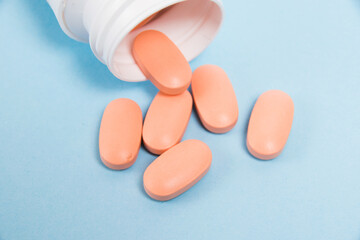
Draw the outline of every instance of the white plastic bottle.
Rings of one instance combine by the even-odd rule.
[[[127,81],[141,81],[146,80],[146,78],[135,63],[131,53],[131,47],[133,40],[139,32],[149,29],[153,29],[161,31],[174,41],[189,61],[201,53],[211,42],[219,30],[223,17],[223,10],[221,0],[47,0],[54,12],[62,29],[67,35],[76,40],[89,43],[94,54],[100,61],[107,65],[109,69],[117,78]]]

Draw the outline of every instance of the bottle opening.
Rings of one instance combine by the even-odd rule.
[[[155,10],[142,17],[138,22],[134,22],[132,30],[119,43],[114,46],[112,53],[110,57],[111,60],[108,66],[111,72],[117,77],[122,80],[129,81],[144,81],[146,78],[136,64],[131,52],[133,40],[140,32],[151,29],[160,31],[167,35],[180,49],[188,61],[190,61],[200,54],[211,42],[216,35],[221,24],[223,15],[221,1],[211,0],[183,0],[183,1]]]

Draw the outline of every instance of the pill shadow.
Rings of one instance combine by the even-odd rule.
[[[52,10],[46,1],[37,1],[35,5],[33,1],[25,0],[19,0],[26,7],[33,17],[33,18],[28,21],[34,21],[34,25],[38,27],[39,30],[33,34],[39,34],[46,41],[48,45],[53,47],[70,53],[73,58],[73,61],[76,71],[85,76],[80,79],[85,80],[85,84],[88,84],[100,90],[105,91],[113,89],[125,90],[141,88],[141,91],[149,95],[153,95],[154,90],[148,87],[145,82],[134,83],[122,81],[113,76],[106,66],[97,59],[92,52],[89,45],[84,43],[80,43],[68,37],[61,29]]]
[[[143,147],[140,151],[138,160],[136,162],[138,166],[137,167],[139,170],[140,174],[137,175],[139,175],[138,186],[140,192],[148,199],[154,202],[160,203],[164,203],[163,202],[156,200],[152,198],[146,193],[143,182],[143,177],[144,173],[147,168],[158,156],[150,153],[144,148]],[[142,155],[145,155],[152,156],[151,160],[148,159],[150,158],[143,158]]]
[[[250,119],[252,111],[253,108],[256,102],[256,100],[253,100],[248,112],[247,113],[246,121],[245,122],[241,129],[242,129],[241,136],[244,141],[242,141],[243,143],[243,148],[249,156],[253,159],[260,160],[252,156],[248,150],[247,145],[247,136],[248,126]]]
[[[217,134],[211,132],[207,129],[204,127],[198,114],[196,108],[193,96],[192,88],[190,87],[188,90],[190,93],[193,99],[193,104],[192,111],[191,115],[193,115],[195,120],[196,120],[197,125],[203,129],[208,133],[215,135]]]
[[[145,196],[149,199],[155,202],[160,202],[156,200],[151,198],[146,192],[144,188],[143,181],[143,177],[144,173],[147,168],[155,159],[159,157],[159,155],[154,154],[148,151],[144,145],[144,143],[142,139],[141,147],[138,158],[137,163],[143,165],[139,166],[141,174],[139,174],[139,179],[138,183],[139,191]],[[146,155],[151,157],[151,160],[148,160],[148,158],[142,158],[143,155]],[[138,160],[139,160],[141,161],[138,162]]]
[[[158,201],[152,198],[146,193],[143,182],[143,175],[146,169],[146,167],[141,175],[140,175],[138,184],[139,190],[145,197],[153,202],[162,203],[161,201]],[[150,166],[150,163],[149,164]]]
[[[151,198],[146,192],[144,188],[143,181],[143,175],[142,173],[139,179],[138,186],[139,190],[143,196],[144,195],[147,199],[153,200],[151,201],[157,202],[157,201]]]
[[[100,165],[107,170],[112,171],[116,171],[114,170],[113,170],[104,165],[104,164],[101,159],[100,155],[99,146],[99,131],[101,123],[102,118],[100,117],[98,120],[97,127],[95,133],[95,138],[93,139],[96,139],[94,148],[94,152],[95,158],[98,164]],[[102,113],[103,115],[103,112]]]

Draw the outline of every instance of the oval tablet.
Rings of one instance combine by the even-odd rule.
[[[294,105],[290,96],[284,92],[279,90],[271,90],[262,94],[258,99],[252,111],[248,127],[247,142],[247,146],[250,153],[255,157],[264,160],[272,159],[280,155],[287,141],[292,126],[294,111]]]
[[[175,146],[164,153],[148,166],[144,174],[143,181],[145,190],[149,196],[156,200],[163,201],[169,200],[176,197],[192,187],[195,184],[207,173],[210,167],[212,159],[212,153],[208,146],[204,143],[198,140],[187,140]]]
[[[108,167],[112,169],[120,170],[128,168],[134,163],[137,157],[141,143],[142,121],[142,113],[140,107],[133,100],[121,98],[122,99],[117,99],[109,103],[104,112],[101,123],[99,137],[99,149],[102,162]]]
[[[132,51],[135,60],[146,77],[162,92],[171,95],[176,95],[184,92],[189,87],[192,74],[191,68],[184,56],[174,43],[164,34],[158,31],[152,30],[148,30],[141,33],[135,38]]]
[[[238,118],[238,106],[236,96],[231,83],[227,75],[223,69],[214,65],[204,65],[195,70],[192,79],[192,91],[196,108],[200,119],[205,128],[214,133],[224,133],[229,131],[236,125]]]
[[[147,112],[143,128],[143,141],[146,148],[151,152],[155,154],[160,154],[167,150],[181,141],[187,127],[191,114],[193,102],[189,92],[185,91],[183,94],[172,96],[160,92],[156,95]]]

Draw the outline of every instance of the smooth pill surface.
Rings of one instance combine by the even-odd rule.
[[[192,91],[197,112],[201,121],[205,128],[214,133],[224,133],[230,131],[237,123],[239,111],[236,96],[230,80],[223,69],[214,65],[204,65],[195,70],[192,79]]]
[[[187,127],[191,114],[193,102],[190,92],[186,91],[179,95],[169,95],[159,92],[155,97],[149,108],[144,122],[143,131],[143,141],[146,148],[151,152],[155,154],[160,154],[167,150],[181,141]]]
[[[271,90],[262,94],[258,99],[252,111],[248,127],[247,142],[247,146],[250,153],[255,157],[264,160],[272,159],[280,155],[286,143],[291,130],[294,113],[294,105],[290,96],[284,92],[279,90]]]
[[[212,153],[208,146],[204,143],[198,140],[188,140],[178,144],[164,153],[153,162],[149,166],[146,170],[143,177],[144,187],[149,196],[156,200],[163,201],[169,200],[176,197],[192,187],[195,184],[207,173],[210,167],[212,159]]]
[[[185,91],[190,85],[192,73],[191,67],[184,56],[175,44],[164,34],[158,31],[153,30],[149,30],[141,33],[135,38],[132,51],[135,60],[146,77],[162,92],[171,95],[176,95]]]
[[[140,107],[133,100],[121,98],[122,99],[117,99],[109,103],[104,112],[101,123],[99,137],[99,149],[102,162],[111,169],[120,170],[128,168],[135,162],[140,148],[141,143],[142,121],[142,113]]]

